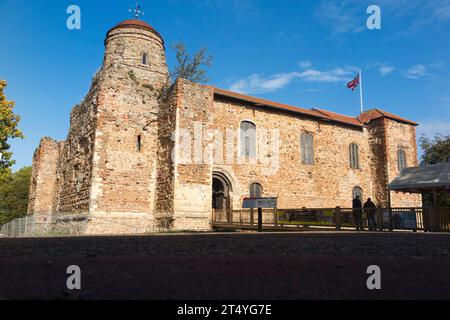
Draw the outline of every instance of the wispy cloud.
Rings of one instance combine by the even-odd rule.
[[[421,78],[427,75],[427,68],[425,65],[421,64],[418,64],[405,71],[404,74],[404,75],[406,78],[416,80]]]
[[[384,66],[380,66],[378,70],[382,76],[385,76],[393,72],[394,70],[395,72],[395,67],[388,65],[382,65]]]
[[[312,62],[308,60],[304,61],[300,61],[299,63],[299,66],[302,68],[308,68],[312,66]]]
[[[312,69],[305,70],[300,72],[296,71],[292,72],[275,74],[267,77],[263,77],[257,74],[254,74],[248,77],[240,79],[232,83],[230,87],[230,90],[242,93],[255,94],[276,91],[285,87],[290,84],[295,80],[300,80],[312,83],[328,83],[347,82],[354,74],[356,68],[350,67],[343,68],[336,68],[331,70],[323,71]]]
[[[448,1],[440,1],[440,3],[435,8],[434,12],[436,16],[440,19],[445,20],[450,19],[450,2]]]
[[[360,6],[355,6],[353,0],[343,0],[339,1],[322,1],[316,13],[316,15],[321,23],[327,26],[331,29],[333,34],[354,33],[358,33],[364,30],[365,26],[364,20],[365,22],[364,8]]]
[[[385,62],[374,62],[376,63],[371,63],[366,66],[367,69],[375,69],[381,74],[379,75],[385,76],[389,74],[390,74],[396,70],[396,68],[389,63]]]
[[[375,3],[381,7],[382,17],[389,17],[391,23],[395,23],[402,24],[401,33],[412,33],[430,25],[436,24],[450,19],[450,0],[429,0],[425,1],[421,0],[379,0]],[[366,29],[366,21],[368,16],[366,12],[368,5],[360,0],[322,0],[316,13],[316,15],[321,23],[329,27],[333,34],[358,33]]]
[[[249,19],[253,19],[259,17],[260,11],[255,1],[253,0],[195,0],[195,5],[202,7],[207,7],[218,10],[225,11],[232,14],[237,20],[243,21]]]
[[[417,130],[417,133],[418,137],[424,135],[428,137],[432,137],[436,135],[437,134],[446,135],[450,135],[450,121],[434,120],[427,120],[425,121],[419,121],[419,126]]]

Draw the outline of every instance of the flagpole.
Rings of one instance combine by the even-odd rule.
[[[362,71],[360,70],[359,69],[360,86],[360,96],[361,110],[361,114],[364,113],[364,109],[363,92],[363,86]]]

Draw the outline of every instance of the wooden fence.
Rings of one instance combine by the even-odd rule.
[[[450,232],[450,208],[391,208],[359,209],[343,208],[338,207],[334,208],[273,209],[264,209],[262,212],[262,226],[264,230],[290,230],[292,231],[304,229],[333,230],[354,230],[359,216],[362,218],[362,226],[366,229],[370,229],[376,231],[385,231],[404,230],[434,232]],[[245,209],[243,210],[213,211],[213,226],[217,229],[258,229],[258,209],[251,210]]]

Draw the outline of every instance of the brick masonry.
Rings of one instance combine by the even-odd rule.
[[[62,143],[45,137],[34,155],[29,214],[48,215],[59,234],[74,229],[83,234],[129,234],[176,230],[211,230],[213,177],[219,175],[229,182],[229,208],[241,209],[243,197],[248,197],[251,183],[260,183],[263,188],[263,196],[279,196],[279,208],[351,206],[353,187],[363,188],[364,197],[372,197],[377,204],[386,205],[388,201],[386,185],[398,175],[397,162],[397,149],[406,150],[408,166],[417,166],[417,152],[415,126],[395,119],[381,118],[359,125],[325,120],[309,115],[297,114],[215,94],[215,88],[179,79],[171,87],[166,63],[164,42],[156,31],[142,23],[129,23],[109,30],[105,42],[105,55],[103,65],[93,80],[91,88],[84,101],[73,108],[68,138]],[[204,137],[207,132],[236,132],[236,136],[214,150],[229,156],[228,148],[240,150],[239,131],[241,121],[251,121],[256,125],[259,138],[269,130],[265,140],[268,146],[258,145],[262,159],[241,163],[221,161],[207,155],[215,136],[200,140],[194,137]],[[314,165],[302,165],[300,149],[300,136],[304,131],[314,136]],[[420,197],[394,193],[392,200],[393,206],[421,206]],[[352,142],[359,145],[360,169],[350,169],[349,146]],[[70,223],[69,216],[85,217],[82,229],[76,227],[78,222]],[[188,149],[181,139],[186,132],[193,138]],[[180,161],[187,155],[193,155],[191,162]],[[279,140],[279,153],[271,150]],[[142,57],[146,52],[149,63],[143,64]],[[237,152],[230,155],[238,158]]]

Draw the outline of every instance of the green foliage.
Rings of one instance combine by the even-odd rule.
[[[6,81],[0,79],[0,170],[8,168],[14,164],[14,161],[11,160],[12,154],[9,150],[10,146],[7,142],[9,138],[23,138],[23,134],[18,128],[18,124],[20,120],[20,117],[13,113],[13,109],[15,106],[15,102],[6,100],[6,95],[5,97],[4,91],[7,86]]]
[[[431,165],[441,163],[450,162],[450,135],[447,136],[437,135],[432,139],[431,139],[423,135],[420,139],[420,144],[423,151],[422,160],[422,165]]]
[[[205,83],[210,82],[206,75],[206,70],[202,68],[204,66],[209,67],[212,63],[212,56],[207,55],[207,50],[204,48],[200,49],[193,57],[188,53],[186,51],[186,47],[184,43],[179,43],[173,46],[176,51],[176,58],[178,64],[174,70],[171,74],[172,79],[182,78],[194,82],[201,83]]]
[[[0,170],[0,225],[4,224],[14,219],[24,217],[27,213],[30,183],[32,171],[32,167],[26,167],[15,173],[13,173],[8,169]]]

